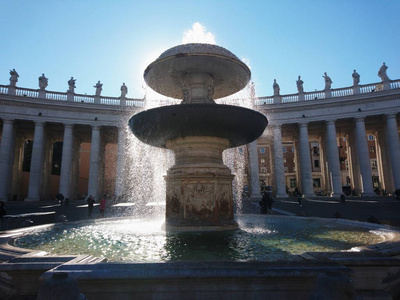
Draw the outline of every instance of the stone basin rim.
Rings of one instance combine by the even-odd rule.
[[[344,224],[371,229],[381,230],[384,234],[385,240],[379,243],[366,246],[355,247],[360,249],[360,253],[367,251],[372,251],[377,253],[376,257],[383,257],[382,254],[386,257],[390,257],[400,255],[400,228],[392,226],[345,219],[337,219],[314,217],[290,216],[272,215],[265,216],[257,214],[246,214],[246,216],[252,216],[261,218],[265,217],[284,220],[289,219],[314,220],[321,222]],[[113,218],[82,220],[77,221],[46,224],[28,227],[9,230],[0,232],[0,261],[6,261],[11,259],[10,256],[17,257],[24,256],[55,257],[62,257],[66,255],[50,254],[44,251],[18,247],[13,244],[14,240],[27,232],[31,232],[38,229],[44,229],[58,227],[65,225],[70,226],[79,224],[86,225],[118,220],[129,220],[133,217],[113,217]],[[347,252],[351,249],[345,249],[340,251],[343,255],[355,252]],[[156,263],[133,263],[129,262],[128,264],[158,264]],[[71,254],[71,256],[78,256],[81,254]],[[336,252],[320,252],[323,253],[338,253]],[[293,256],[300,256],[298,255],[290,254]],[[278,261],[271,263],[280,263]],[[8,255],[7,259],[3,258]],[[240,227],[236,230],[241,230]],[[309,253],[306,252],[301,255]],[[371,258],[376,256],[371,256]]]
[[[129,124],[132,131],[138,139],[147,144],[158,147],[166,148],[166,141],[189,136],[205,136],[225,138],[230,141],[230,148],[237,147],[252,142],[262,135],[268,123],[267,117],[257,111],[239,106],[216,104],[179,104],[177,105],[163,106],[143,111],[131,117]]]

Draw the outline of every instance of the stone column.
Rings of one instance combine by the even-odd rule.
[[[380,188],[384,190],[385,190],[385,179],[383,165],[383,158],[381,148],[380,146],[381,142],[380,143],[381,135],[377,132],[374,133],[375,147],[376,151],[377,165],[379,180]]]
[[[9,197],[11,179],[12,171],[12,159],[14,151],[14,145],[13,140],[14,136],[13,131],[13,120],[9,120],[3,119],[3,126],[1,138],[0,149],[0,200],[3,201],[7,201]]]
[[[276,125],[272,127],[273,133],[273,144],[274,154],[273,152],[274,157],[273,161],[274,161],[275,176],[276,184],[276,197],[288,197],[287,192],[286,194],[285,174],[284,170],[283,151],[281,125]]]
[[[249,144],[249,163],[251,186],[251,191],[250,199],[253,200],[257,200],[261,198],[260,193],[260,186],[258,156],[257,141],[257,139]]]
[[[300,133],[299,137],[300,141],[299,149],[300,155],[300,170],[302,186],[302,193],[306,196],[315,196],[313,191],[312,172],[311,168],[310,149],[309,143],[307,123],[299,124],[300,129]]]
[[[19,200],[21,196],[22,175],[23,151],[24,147],[23,146],[25,141],[23,137],[19,136],[20,137],[15,138],[14,155],[14,161],[12,175],[13,173],[12,182],[12,187],[11,191],[12,199],[16,196],[16,200]]]
[[[100,148],[100,126],[96,125],[97,126],[92,126],[92,131],[91,146],[90,155],[89,172],[88,195],[91,195],[97,199],[98,195],[98,189],[99,181],[98,183],[99,170]]]
[[[44,142],[44,154],[43,159],[42,176],[40,199],[43,200],[50,200],[51,196],[51,188],[52,166],[52,161],[54,146],[54,139],[45,137]]]
[[[396,120],[396,113],[386,115],[387,134],[389,145],[389,150],[391,161],[392,167],[391,167],[393,174],[393,180],[395,189],[400,189],[400,144],[399,139],[398,128]]]
[[[72,168],[73,148],[73,124],[64,124],[64,131],[63,144],[62,155],[60,175],[60,181],[59,192],[66,198],[70,198],[71,186],[71,172]]]
[[[338,150],[336,130],[334,121],[327,121],[326,124],[327,153],[327,157],[329,169],[329,174],[331,179],[332,185],[332,197],[338,197],[343,194],[342,189],[341,174],[339,156]]]
[[[382,168],[384,179],[384,188],[382,185],[382,187],[387,193],[391,193],[396,190],[395,189],[393,180],[391,159],[389,151],[390,147],[389,144],[390,142],[388,136],[387,127],[386,125],[378,132],[379,136],[379,145],[381,150],[382,164]]]
[[[117,159],[116,176],[115,195],[117,199],[124,194],[124,185],[125,179],[124,181],[125,173],[125,158],[127,154],[126,153],[126,126],[120,126],[118,129],[118,140]]]
[[[358,155],[359,163],[360,167],[363,190],[362,195],[365,196],[377,196],[373,191],[371,165],[369,155],[369,151],[367,142],[365,125],[363,117],[356,117],[356,136]]]
[[[29,182],[28,191],[28,195],[25,201],[40,201],[40,188],[42,183],[43,173],[44,146],[44,122],[36,122],[35,125],[34,136],[32,148],[32,156],[30,168]]]

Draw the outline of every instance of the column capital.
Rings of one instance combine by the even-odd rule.
[[[74,126],[74,124],[65,123],[63,124],[65,128],[73,128]]]
[[[13,124],[15,120],[14,119],[2,118],[3,124]]]
[[[386,119],[396,118],[397,114],[398,113],[389,113],[385,114]]]
[[[356,122],[364,122],[365,117],[363,116],[359,116],[354,118]]]
[[[37,126],[44,126],[46,122],[44,121],[34,121],[36,127]]]
[[[102,125],[91,125],[93,131],[94,130],[100,130],[101,126]]]
[[[283,124],[270,124],[269,126],[272,130],[277,129],[281,129],[282,125]]]
[[[300,122],[298,123],[299,127],[307,127],[308,126],[308,122],[304,121],[305,122]]]
[[[325,121],[326,125],[335,125],[336,121],[336,119],[332,120],[327,120]]]

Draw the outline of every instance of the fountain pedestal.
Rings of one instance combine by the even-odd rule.
[[[190,136],[166,141],[166,147],[174,151],[175,155],[175,165],[170,168],[165,178],[166,182],[166,227],[170,229],[176,228],[188,230],[194,229],[199,230],[199,226],[204,230],[217,230],[221,228],[225,230],[229,228],[237,228],[237,224],[234,220],[233,213],[234,209],[233,204],[232,181],[234,177],[228,167],[223,164],[222,157],[222,152],[230,146],[230,141],[224,138],[204,136]]]

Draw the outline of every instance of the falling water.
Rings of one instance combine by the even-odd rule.
[[[166,183],[164,179],[168,169],[174,164],[174,155],[172,151],[147,145],[137,139],[130,130],[128,130],[127,139],[127,157],[125,162],[126,174],[125,190],[126,200],[133,203],[133,214],[138,215],[155,215],[162,216],[165,211],[165,195]],[[244,145],[236,148],[231,148],[224,151],[223,156],[224,165],[227,165],[235,176],[233,183],[233,192],[235,209],[235,213],[242,213],[243,192],[248,171],[246,162],[248,158],[247,147]],[[252,109],[253,103],[251,99],[251,83],[245,89],[231,96],[216,100],[217,104],[222,104],[239,106]],[[174,99],[163,96],[149,90],[146,92],[144,109],[147,110],[155,107],[179,104],[181,100]]]

